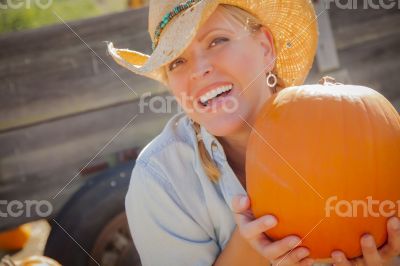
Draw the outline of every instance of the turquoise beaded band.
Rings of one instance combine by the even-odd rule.
[[[154,51],[158,44],[160,35],[162,31],[168,23],[173,17],[177,15],[181,12],[189,8],[198,2],[202,1],[200,0],[188,0],[183,3],[180,4],[175,7],[167,14],[163,17],[161,22],[158,25],[155,31],[155,40],[152,45],[152,47],[153,51]]]

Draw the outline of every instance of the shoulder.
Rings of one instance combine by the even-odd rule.
[[[170,217],[171,221],[167,219],[160,224],[168,224],[175,220],[170,215],[166,215],[165,212],[176,215],[174,217],[187,217],[187,222],[197,226],[200,231],[205,231],[207,235],[215,238],[212,225],[212,221],[209,218],[206,205],[205,190],[210,191],[211,182],[202,170],[198,157],[197,148],[194,146],[197,142],[194,130],[191,125],[188,117],[183,114],[177,114],[168,121],[162,132],[145,147],[139,155],[132,173],[129,188],[126,196],[125,203],[126,210],[129,217],[143,217],[150,214],[155,219],[162,217]],[[169,225],[172,227],[180,225],[174,223]],[[198,230],[193,228],[191,232]]]
[[[171,160],[175,160],[184,154],[187,155],[194,152],[195,137],[195,133],[190,123],[190,120],[185,113],[178,113],[171,118],[166,124],[161,133],[155,137],[152,141],[145,146],[140,153],[137,159],[137,163],[147,166],[154,166],[159,163],[163,164]]]
[[[197,141],[195,132],[186,114],[180,113],[171,118],[167,123],[161,133],[148,144],[138,156],[135,167],[133,169],[127,196],[127,207],[130,208],[128,203],[141,198],[141,193],[145,192],[153,195],[153,201],[166,201],[175,202],[169,207],[180,209],[199,219],[207,213],[205,209],[205,189],[209,190],[212,185],[209,179],[205,174],[201,165],[196,145]]]
[[[197,152],[197,144],[195,132],[190,122],[190,120],[185,113],[178,113],[171,118],[166,124],[161,133],[154,138],[140,153],[136,161],[135,167],[132,172],[130,186],[131,187],[140,183],[150,189],[156,186],[160,189],[164,189],[172,196],[183,195],[187,189],[198,190],[201,196],[201,184],[200,179],[205,177],[198,170],[199,160],[199,156]]]

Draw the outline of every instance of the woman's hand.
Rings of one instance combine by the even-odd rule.
[[[274,216],[268,215],[255,219],[250,208],[250,201],[247,196],[236,195],[232,201],[232,206],[235,213],[234,216],[241,236],[260,254],[273,264],[283,266],[288,265],[311,266],[313,262],[312,258],[307,258],[309,251],[306,247],[297,247],[301,242],[300,238],[296,236],[288,236],[278,241],[273,242],[263,233],[277,225],[277,221]]]
[[[363,254],[363,258],[358,258],[350,261],[345,257],[344,253],[340,251],[336,251],[332,252],[332,258],[336,266],[396,266],[400,265],[400,261],[398,256],[400,255],[400,223],[398,218],[394,217],[388,220],[387,226],[388,236],[388,243],[384,246],[378,250],[375,243],[373,236],[366,234],[360,239]]]

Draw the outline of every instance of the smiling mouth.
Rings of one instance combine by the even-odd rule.
[[[229,95],[230,95],[233,89],[233,85],[230,89],[224,92],[218,94],[214,97],[210,99],[203,103],[200,99],[198,101],[199,105],[203,107],[207,107],[207,106],[211,105],[211,104],[215,99],[228,96]]]

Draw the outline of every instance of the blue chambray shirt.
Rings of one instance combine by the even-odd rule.
[[[182,112],[173,116],[167,123],[162,132],[145,147],[139,155],[132,173],[130,184],[125,200],[125,206],[131,233],[143,265],[197,265],[212,265],[229,240],[236,226],[231,207],[232,197],[237,194],[248,195],[229,165],[221,143],[202,126],[201,133],[207,150],[218,166],[221,172],[220,181],[214,184],[205,173],[201,165],[195,131],[190,124],[190,120],[186,114]]]

